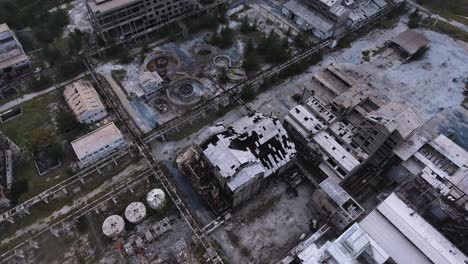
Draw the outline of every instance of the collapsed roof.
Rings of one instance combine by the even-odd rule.
[[[227,128],[220,130],[221,125],[217,125],[215,129],[209,128],[210,136],[198,144],[206,157],[212,165],[225,180],[230,189],[234,190],[242,186],[247,183],[252,179],[260,175],[265,178],[276,172],[294,158],[296,151],[295,146],[290,139],[280,121],[276,118],[259,113],[256,113],[240,119]]]

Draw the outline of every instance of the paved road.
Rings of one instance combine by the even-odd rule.
[[[66,81],[56,85],[54,85],[46,89],[39,92],[31,93],[24,95],[21,97],[8,102],[0,106],[0,112],[4,112],[5,111],[21,104],[42,95],[46,94],[55,90],[75,80],[80,79],[84,77],[86,73],[83,73],[71,80]]]

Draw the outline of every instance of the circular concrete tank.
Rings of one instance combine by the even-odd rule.
[[[216,67],[223,68],[227,68],[231,66],[232,61],[230,57],[226,55],[217,55],[213,60],[213,62]]]
[[[151,72],[156,72],[163,78],[170,75],[174,74],[179,68],[181,63],[180,59],[176,53],[170,51],[164,50],[160,50],[153,53],[146,58],[144,64],[143,63],[144,70]]]
[[[148,204],[151,209],[158,210],[162,209],[165,205],[166,201],[166,197],[164,191],[161,189],[153,189],[147,194],[147,198],[146,199]]]
[[[122,234],[124,232],[125,224],[124,220],[121,216],[117,215],[112,215],[105,219],[105,220],[102,225],[102,230],[104,235],[110,238],[115,238]]]
[[[172,103],[179,106],[192,106],[198,103],[202,99],[205,88],[201,81],[196,78],[190,77],[183,77],[172,82],[167,90],[167,96]]]
[[[193,54],[195,59],[201,62],[210,62],[213,58],[218,52],[218,50],[214,47],[210,45],[206,44],[198,44],[192,48],[192,52]]]
[[[229,67],[227,70],[227,75],[228,79],[232,82],[239,82],[245,79],[246,78],[246,74],[244,70],[240,67]]]
[[[137,224],[143,221],[146,216],[146,208],[144,204],[140,202],[133,202],[128,205],[125,211],[125,217],[130,223]]]

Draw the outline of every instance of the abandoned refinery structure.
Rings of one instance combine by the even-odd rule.
[[[388,4],[386,0],[372,0],[368,1],[364,0],[290,0],[283,5],[282,10],[283,15],[294,21],[295,24],[303,30],[312,33],[317,39],[324,39],[339,35],[349,28],[364,20],[382,11]]]
[[[89,0],[86,2],[91,23],[95,32],[100,35],[105,42],[116,40],[123,40],[130,39],[142,36],[145,37],[153,31],[152,28],[188,12],[192,10],[198,5],[197,1],[183,0],[176,1],[172,0],[155,1],[153,0],[130,0],[126,1],[118,0]]]
[[[222,123],[209,128],[194,140],[194,146],[178,157],[177,161],[180,168],[189,176],[199,192],[205,197],[213,208],[217,211],[226,207],[235,207],[247,201],[260,191],[268,179],[283,172],[292,165],[296,155],[295,145],[291,141],[285,130],[277,118],[259,113],[255,113],[240,119],[226,128]]]

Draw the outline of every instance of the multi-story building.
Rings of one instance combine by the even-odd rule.
[[[385,0],[370,0],[368,1],[360,0],[291,0],[283,5],[282,12],[285,16],[293,20],[302,30],[310,32],[316,37],[320,39],[325,39],[341,33],[345,31],[346,27],[352,26],[376,14],[388,5]]]
[[[73,83],[66,86],[64,90],[64,96],[67,103],[80,123],[91,124],[100,120],[106,116],[107,114],[105,107],[101,101],[97,92],[90,82],[81,80]]]
[[[146,35],[152,32],[151,28],[159,25],[169,20],[182,15],[192,10],[198,5],[198,1],[188,0],[87,0],[87,6],[91,22],[95,31],[102,37],[104,41],[124,40]]]
[[[433,140],[431,136],[421,133],[417,133],[406,142],[395,149],[395,154],[402,162],[402,170],[389,175],[397,182],[403,182],[397,190],[400,196],[406,201],[420,214],[432,224],[440,229],[443,234],[468,255],[468,240],[466,233],[468,225],[468,152],[443,135],[439,135]]]
[[[296,141],[300,143],[302,151],[319,157],[318,166],[323,173],[339,182],[353,176],[365,164],[378,167],[391,155],[394,148],[401,143],[423,124],[424,120],[414,107],[394,102],[384,103],[368,94],[367,90],[359,85],[357,81],[346,75],[334,66],[330,65],[320,74],[315,75],[305,88],[310,90],[314,95],[307,99],[304,103],[293,108],[285,119],[285,126]]]
[[[28,57],[25,53],[20,43],[12,30],[11,31],[7,24],[0,24],[0,80],[5,74],[9,74],[11,76],[15,76],[19,70],[26,68],[30,65],[30,61]]]
[[[86,135],[71,142],[72,147],[79,161],[80,167],[84,167],[89,165],[107,156],[112,153],[125,147],[126,143],[123,135],[114,123],[110,123],[98,129],[97,129]]]
[[[434,263],[439,264],[448,263],[452,264],[459,263],[468,263],[468,258],[458,248],[407,204],[396,195],[392,193],[374,210],[358,223],[354,224],[333,241],[327,240],[327,229],[321,230],[297,246],[281,263],[286,264],[293,263],[308,264],[323,263],[346,264],[371,263],[381,264],[388,263],[412,263],[425,264]]]
[[[233,207],[240,205],[258,193],[265,182],[274,175],[280,174],[292,165],[296,154],[295,144],[291,142],[285,129],[277,118],[258,113],[244,117],[227,127],[221,124],[210,128],[203,132],[195,141],[194,149],[197,154],[191,154],[192,158],[178,158],[178,162],[184,171],[190,173],[193,179],[199,179],[195,183],[201,190],[220,192]],[[200,184],[203,173],[206,173],[207,184]]]

